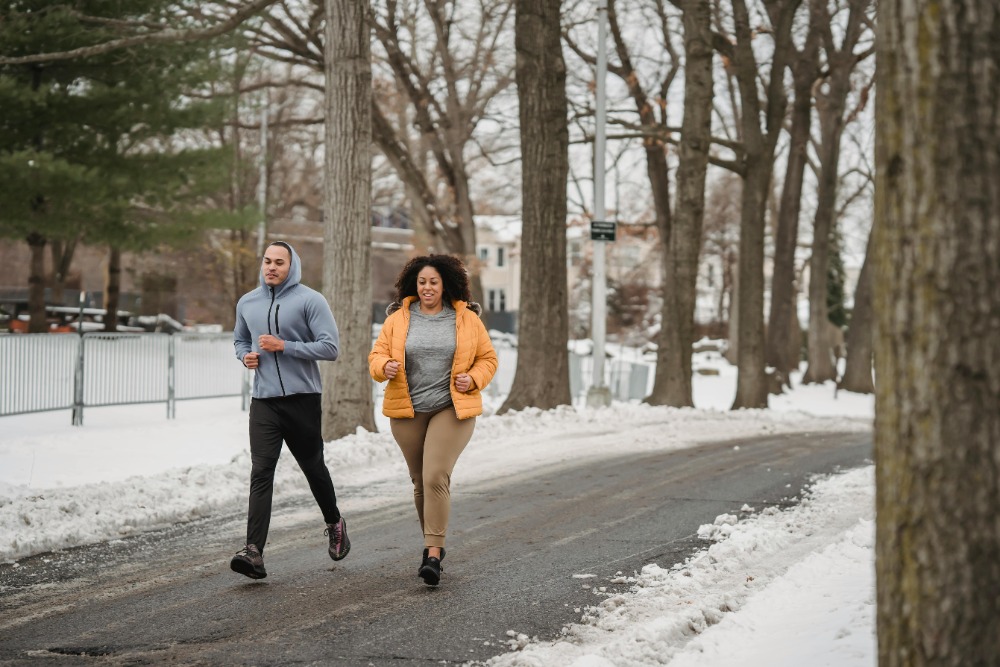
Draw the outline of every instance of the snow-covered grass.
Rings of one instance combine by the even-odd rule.
[[[580,622],[563,630],[563,639],[555,644],[533,641],[510,628],[511,653],[490,661],[498,665],[757,665],[874,665],[872,549],[872,471],[870,467],[818,482],[799,506],[785,511],[744,509],[739,518],[725,516],[703,529],[707,549],[677,567],[649,565],[640,573],[621,573],[613,583],[631,583],[630,593],[607,596],[599,588],[613,582],[594,582],[595,605],[580,611]],[[85,427],[71,427],[68,411],[0,418],[0,561],[8,562],[45,551],[116,538],[221,512],[238,512],[244,508],[250,464],[247,443],[247,418],[237,397],[179,403],[175,420],[167,420],[162,404],[88,409]],[[771,398],[771,410],[728,411],[735,389],[735,369],[707,355],[696,366],[714,366],[718,375],[694,375],[695,409],[673,409],[621,403],[596,411],[579,406],[493,416],[500,397],[494,397],[460,463],[463,485],[519,471],[525,463],[551,463],[584,457],[594,459],[693,446],[702,442],[801,431],[869,431],[873,414],[873,397],[836,392],[832,384],[804,387]],[[407,476],[390,434],[359,432],[327,444],[327,457],[346,514],[399,500],[351,490],[376,487],[373,482]],[[309,493],[290,455],[279,461],[276,483],[277,498]]]

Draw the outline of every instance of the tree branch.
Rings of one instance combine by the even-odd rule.
[[[0,57],[0,65],[14,65],[40,63],[85,58],[103,54],[121,49],[145,45],[196,41],[210,39],[228,33],[277,0],[253,0],[225,20],[209,28],[184,30],[173,28],[166,28],[157,32],[146,33],[109,41],[100,44],[59,52],[52,52],[19,57]]]

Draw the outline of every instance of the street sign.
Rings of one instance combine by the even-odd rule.
[[[614,242],[616,239],[616,227],[617,223],[613,221],[591,221],[591,240],[596,241],[607,241]]]

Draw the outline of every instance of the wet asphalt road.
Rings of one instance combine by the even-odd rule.
[[[483,660],[508,650],[508,630],[546,639],[556,637],[562,626],[580,620],[579,609],[602,601],[592,588],[625,589],[607,582],[619,572],[632,574],[651,561],[667,568],[707,545],[694,536],[698,527],[725,512],[735,513],[746,503],[756,508],[791,504],[811,475],[859,466],[871,460],[871,434],[792,434],[705,445],[689,449],[578,464],[565,463],[476,485],[455,486],[443,585],[431,590],[416,577],[421,541],[410,502],[346,516],[353,546],[350,555],[338,564],[329,560],[310,498],[276,508],[265,562],[270,576],[257,583],[229,571],[228,560],[244,531],[243,514],[202,520],[119,541],[37,556],[0,567],[0,664],[358,665],[363,666],[455,664]],[[573,574],[597,575],[582,581]]]

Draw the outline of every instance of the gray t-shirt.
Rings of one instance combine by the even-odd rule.
[[[450,389],[451,372],[456,346],[456,312],[447,304],[437,315],[427,315],[420,313],[419,301],[410,305],[410,320],[405,347],[408,388],[414,411],[419,413],[432,412],[452,404]]]

